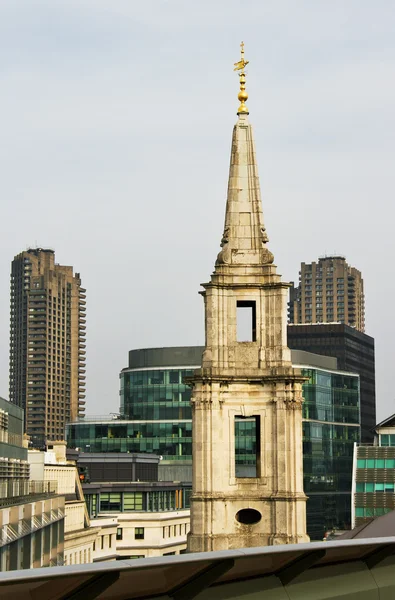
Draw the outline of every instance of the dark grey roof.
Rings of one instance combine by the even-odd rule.
[[[183,347],[172,347],[150,348],[131,350],[129,353],[129,367],[122,370],[161,367],[166,368],[177,367],[197,367],[201,365],[204,346],[185,346]],[[309,365],[324,369],[337,370],[337,358],[331,357],[316,354],[302,350],[291,350],[292,358],[292,363],[297,364]]]
[[[286,545],[135,560],[122,560],[64,567],[44,568],[0,573],[0,597],[9,600],[58,600],[62,599],[85,600],[128,600],[156,598],[161,596],[175,600],[191,600],[198,595],[200,600],[241,598],[247,594],[249,598],[327,598],[394,598],[395,588],[394,567],[395,537],[370,540],[352,540],[293,545]],[[374,576],[369,571],[377,566],[381,566],[380,577]],[[322,586],[330,584],[325,588],[323,596]]]
[[[383,427],[385,426],[392,427],[390,426],[395,426],[395,414],[392,415],[376,425],[375,428]]]
[[[158,367],[198,367],[201,365],[204,346],[184,346],[182,347],[172,347],[152,348],[138,349],[129,351],[129,369],[149,368]]]
[[[336,539],[354,539],[377,538],[386,537],[390,535],[395,535],[395,510],[379,517],[373,518],[350,531],[348,531],[342,535],[337,537]]]
[[[319,355],[314,353],[302,350],[291,349],[291,360],[293,365],[302,365],[316,367],[323,369],[333,370],[337,370],[337,358],[323,355]]]

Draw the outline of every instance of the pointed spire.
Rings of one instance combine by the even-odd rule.
[[[245,103],[248,97],[245,87],[245,74],[244,69],[248,62],[244,60],[244,42],[241,46],[241,60],[235,64],[235,70],[241,70],[240,77],[240,91],[238,97],[241,103],[238,112],[238,120],[234,127],[233,132],[229,179],[224,231],[221,243],[222,249],[217,258],[216,265],[226,264],[233,265],[265,265],[273,263],[273,256],[266,246],[268,239],[264,225],[258,172],[253,134],[252,128],[248,121],[248,109]]]

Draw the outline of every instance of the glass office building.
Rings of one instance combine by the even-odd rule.
[[[360,440],[359,409],[359,377],[356,375],[313,368],[302,368],[302,372],[309,380],[304,384],[303,427],[303,444],[304,490],[308,497],[307,508],[308,532],[312,540],[321,540],[325,531],[335,529],[351,529],[351,487],[354,444]]]
[[[374,338],[343,323],[320,323],[322,324],[298,325],[288,325],[287,332],[288,345],[291,350],[301,350],[337,359],[337,368],[343,371],[359,374],[360,382],[361,442],[366,443],[373,443],[373,431],[376,424],[375,375],[375,345]]]
[[[76,423],[68,424],[67,435],[68,447],[77,448],[84,452],[143,452],[154,453],[172,461],[192,461],[192,429],[190,400],[192,391],[184,382],[185,377],[191,376],[200,365],[203,347],[187,347],[185,348],[169,348],[134,350],[129,352],[129,366],[120,372],[120,416],[112,419],[104,418],[85,418]]]
[[[85,452],[148,452],[162,456],[165,462],[192,465],[192,429],[190,399],[191,391],[183,382],[200,364],[203,347],[136,350],[129,353],[129,366],[120,373],[120,416],[111,420],[85,418],[80,422],[69,424],[67,438],[69,447],[76,447]],[[312,540],[322,539],[325,530],[350,528],[351,522],[351,485],[354,442],[360,441],[359,376],[354,374],[337,371],[336,358],[330,358],[301,351],[292,351],[293,365],[301,367],[308,381],[304,384],[303,427],[304,479],[305,492],[309,497],[307,505],[308,532]],[[255,419],[242,419],[235,422],[235,448],[236,472],[240,476],[253,476],[256,465]]]

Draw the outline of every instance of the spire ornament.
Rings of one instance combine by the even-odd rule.
[[[234,64],[234,71],[242,71],[239,73],[240,83],[240,90],[238,95],[238,99],[240,103],[237,114],[249,114],[248,108],[245,103],[248,99],[248,95],[245,88],[246,76],[245,71],[245,67],[249,62],[244,59],[244,42],[241,42],[240,46],[241,48],[241,60]]]

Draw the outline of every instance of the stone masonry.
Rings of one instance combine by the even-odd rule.
[[[252,129],[247,114],[240,112],[233,134],[225,224],[220,251],[210,283],[204,284],[205,320],[205,349],[201,368],[191,377],[193,424],[193,492],[191,500],[191,529],[188,539],[188,551],[196,552],[309,541],[306,531],[306,497],[303,491],[302,438],[302,384],[304,380],[299,370],[293,369],[286,339],[287,295],[289,284],[282,282],[267,246],[268,239],[263,221],[258,174]],[[256,477],[241,477],[236,474],[235,455],[235,417],[256,418]],[[237,313],[243,306],[251,315],[251,337],[248,342],[237,339]]]

